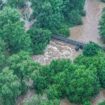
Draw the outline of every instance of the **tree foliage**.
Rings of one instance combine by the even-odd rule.
[[[11,6],[11,7],[20,8],[24,7],[25,3],[25,0],[7,0],[7,4]]]
[[[13,71],[8,68],[4,68],[2,72],[0,74],[0,97],[1,99],[0,103],[2,103],[2,105],[14,105],[18,96],[20,95],[21,91],[20,92],[20,87],[21,85],[19,80],[16,75],[13,74]]]
[[[94,68],[90,68],[86,69],[85,67],[81,66],[79,67],[77,68],[79,69],[76,69],[73,75],[73,78],[72,76],[70,83],[69,81],[69,85],[67,89],[67,92],[69,100],[76,103],[83,103],[85,101],[89,100],[90,98],[98,93],[100,88],[99,82],[96,73],[97,75],[96,69]]]
[[[7,48],[8,51],[11,52],[17,52],[21,50],[31,51],[30,50],[30,46],[31,42],[30,37],[28,34],[27,35],[24,29],[23,23],[20,21],[20,17],[19,12],[15,9],[9,8],[11,7],[7,7],[5,8],[1,11],[0,12],[0,28],[1,26],[0,33],[0,37],[5,41]]]
[[[31,73],[35,70],[36,70],[41,66],[39,64],[34,62],[31,58],[29,54],[27,52],[21,51],[20,53],[12,55],[10,58],[9,56],[8,63],[9,66],[11,70],[12,69],[15,75],[17,75],[17,76],[20,80],[21,84],[21,88],[22,92],[25,92],[27,88],[27,83],[30,78]]]
[[[101,38],[105,43],[105,9],[104,7],[102,14],[99,24],[99,30]]]
[[[29,33],[30,36],[32,41],[32,45],[33,53],[35,54],[39,54],[44,52],[44,50],[49,43],[51,38],[51,32],[48,30],[47,30],[40,28],[34,28],[34,27],[30,29],[28,33]]]
[[[62,36],[68,36],[69,27],[66,27],[68,23],[69,25],[69,26],[77,24],[81,24],[82,18],[81,20],[81,15],[83,11],[84,5],[85,0],[78,0],[80,1],[76,0],[75,1],[71,0],[47,0],[45,1],[41,0],[39,1],[35,0],[31,0],[32,2],[34,13],[35,14],[33,14],[36,19],[36,23],[35,24],[40,27],[42,28],[45,27],[43,28],[47,28],[54,34],[61,34],[59,35],[65,34]],[[64,27],[64,31],[63,29]]]
[[[6,48],[5,43],[0,37],[0,67],[1,69],[4,68],[6,64],[6,55],[7,57],[6,52]],[[1,73],[1,70],[0,71]]]
[[[98,54],[98,52],[102,50],[101,47],[93,42],[91,42],[87,44],[84,46],[83,53],[83,55],[88,56],[93,56]]]
[[[24,103],[24,105],[60,105],[60,101],[56,99],[54,100],[42,99],[41,96],[37,95],[33,97],[29,100]]]

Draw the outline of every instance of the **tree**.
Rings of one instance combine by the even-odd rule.
[[[97,75],[97,73],[96,69],[92,67],[88,68],[87,68],[84,66],[78,66],[78,69],[75,70],[74,74],[73,74],[70,82],[68,87],[67,88],[66,93],[67,91],[67,95],[70,101],[77,103],[84,103],[86,101],[90,100],[90,98],[98,93],[100,88],[99,82],[96,73]]]
[[[21,85],[19,80],[16,75],[14,75],[12,70],[7,67],[8,68],[4,68],[2,72],[0,74],[0,99],[1,99],[0,103],[3,105],[14,105],[16,101],[16,99],[20,94],[21,93],[20,88]]]
[[[20,17],[19,12],[15,9],[9,8],[11,7],[7,7],[5,8],[1,11],[0,12],[0,28],[1,26],[0,33],[0,37],[5,41],[8,51],[13,53],[16,52],[20,52],[18,51],[23,50],[30,51],[31,49],[31,45],[30,47],[31,43],[31,40],[29,35],[27,34],[26,33],[24,29],[23,23],[20,21]]]
[[[25,3],[25,0],[8,0],[7,3],[7,4],[11,6],[11,7],[20,8],[24,7]]]
[[[47,30],[40,28],[36,28],[34,27],[30,29],[29,32],[28,32],[31,38],[32,42],[32,47],[34,54],[39,54],[44,52],[44,50],[49,43],[51,38],[51,32],[48,30]]]
[[[24,93],[27,88],[27,84],[26,84],[30,78],[32,72],[35,70],[37,71],[37,69],[41,66],[39,64],[34,62],[31,58],[29,54],[27,52],[21,51],[20,53],[16,54],[13,55],[9,57],[8,62],[8,66],[9,64],[10,69],[12,69],[15,75],[18,75],[16,76],[20,79],[22,86],[22,88],[21,88]]]
[[[41,96],[36,95],[36,96],[33,97],[29,100],[24,103],[24,105],[60,105],[60,101],[56,99],[54,100],[42,99]]]
[[[102,12],[102,14],[99,24],[99,30],[101,38],[105,43],[105,7]]]
[[[102,50],[101,47],[93,42],[91,42],[87,44],[84,46],[83,53],[83,55],[88,56],[93,56],[97,54],[98,54],[98,52]]]
[[[56,34],[65,36],[69,36],[69,28],[71,25],[80,24],[81,24],[82,21],[81,16],[82,15],[84,6],[85,0],[78,0],[80,1],[76,0],[75,1],[71,0],[45,0],[47,1],[39,0],[41,1],[35,0],[31,0],[33,5],[32,8],[33,6],[34,14],[33,12],[34,17],[36,20],[35,26],[36,24],[37,28],[38,26],[42,28],[46,28],[50,30],[53,34]]]
[[[0,37],[0,67],[1,69],[5,67],[4,66],[6,65],[6,47],[4,42]],[[0,72],[1,72],[1,71],[0,70]]]
[[[51,1],[47,0],[46,1],[40,0],[41,1],[35,0],[31,0],[32,2],[34,12],[33,14],[36,19],[36,23],[35,24],[42,28],[46,28],[52,31],[52,33],[56,33],[56,32],[61,26],[63,19],[63,17],[61,13],[62,8],[61,8],[63,1],[61,0],[49,0]]]
[[[97,72],[97,77],[99,78],[101,87],[104,88],[105,88],[105,56],[104,52],[101,52],[96,55],[94,56],[86,56],[80,55],[80,56],[76,58],[74,62],[78,65],[85,65],[88,69],[90,66],[94,66],[92,67],[96,68]]]

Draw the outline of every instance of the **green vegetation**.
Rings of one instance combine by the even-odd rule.
[[[19,80],[16,75],[14,75],[12,70],[11,70],[7,67],[5,68],[4,68],[2,72],[0,74],[0,101],[1,99],[0,104],[5,105],[14,105],[14,103],[15,103],[17,98],[20,94],[21,93],[20,88],[21,85]]]
[[[25,3],[26,0],[8,0],[7,3],[7,4],[11,6],[11,7],[20,8],[24,7]]]
[[[0,67],[1,69],[4,68],[6,63],[6,55],[7,57],[6,52],[6,48],[5,43],[0,37]],[[1,70],[0,71],[1,73]]]
[[[50,30],[53,34],[58,34],[60,35],[65,34],[62,36],[68,36],[69,27],[74,25],[81,24],[82,22],[82,16],[85,0],[78,0],[80,1],[76,0],[75,1],[71,0],[49,0],[51,1],[47,0],[46,1],[30,0],[32,1],[32,5],[34,12],[33,14],[36,19],[36,23],[35,24],[37,27],[46,28]]]
[[[105,9],[104,7],[101,18],[99,25],[99,29],[101,38],[102,38],[103,42],[105,42]]]
[[[83,53],[83,55],[88,56],[92,56],[97,55],[100,50],[101,50],[100,46],[94,43],[95,42],[91,42],[87,44],[84,46]]]
[[[103,2],[105,2],[105,0],[100,0]]]
[[[43,99],[39,97],[41,96],[35,96],[33,97],[29,100],[24,103],[24,105],[59,105],[60,103],[60,101],[56,99],[57,100],[53,100]]]
[[[34,54],[38,54],[43,53],[43,52],[46,47],[48,43],[49,44],[51,37],[51,32],[48,30],[43,29],[39,28],[38,29],[33,27],[33,28],[30,29],[29,32],[28,32],[31,38],[32,42],[32,46],[33,52]]]
[[[9,8],[11,7],[7,7],[5,8],[1,11],[0,12],[0,28],[1,26],[0,31],[0,36],[4,41],[6,43],[7,51],[14,53],[21,51],[19,50],[24,50],[29,51],[30,49],[31,40],[29,35],[25,32],[23,24],[20,20],[20,16],[18,11],[15,9]]]
[[[105,101],[102,102],[97,105],[105,105]]]
[[[13,0],[15,1],[11,0],[7,3],[12,7],[4,7],[0,12],[0,69],[1,67],[0,74],[0,104],[5,105],[16,105],[16,99],[21,95],[26,94],[27,90],[33,88],[38,95],[35,96],[31,99],[24,103],[24,105],[60,105],[60,99],[67,97],[69,101],[85,105],[91,105],[90,101],[91,97],[93,97],[98,94],[101,88],[105,88],[105,54],[97,44],[91,42],[84,46],[83,53],[79,56],[72,62],[68,59],[63,59],[53,60],[50,64],[46,65],[42,65],[33,61],[30,54],[40,54],[44,52],[44,50],[49,43],[51,38],[51,35],[55,34],[62,35],[67,37],[69,34],[69,26],[78,25],[82,23],[82,16],[84,13],[83,9],[85,0],[45,0],[47,1],[39,0],[41,1],[35,0],[31,0],[32,2],[33,13],[33,17],[36,21],[32,28],[31,28],[26,32],[24,28],[24,23],[20,19],[20,14],[17,8],[20,8],[24,6],[24,0],[19,1]],[[104,25],[105,21],[104,16],[104,10],[103,15],[100,24],[100,33],[104,41]],[[41,98],[43,93],[45,95],[45,99]],[[33,82],[30,86],[30,79]],[[104,102],[100,104],[100,105],[104,105]]]

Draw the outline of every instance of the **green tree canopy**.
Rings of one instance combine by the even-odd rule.
[[[1,26],[0,33],[0,37],[5,41],[8,51],[13,52],[17,52],[21,50],[23,50],[30,51],[30,47],[31,41],[30,36],[25,32],[23,23],[20,21],[20,17],[19,12],[15,9],[13,9],[9,7],[5,7],[1,12],[0,10],[0,28]]]
[[[78,69],[76,69],[72,77],[70,83],[69,81],[69,86],[67,88],[67,94],[70,101],[77,103],[83,103],[85,101],[89,100],[90,98],[98,93],[100,88],[99,82],[96,73],[97,75],[97,72],[95,68],[91,67],[87,69],[87,68],[83,66],[79,66],[81,67],[78,67]]]
[[[20,94],[21,93],[20,88],[21,85],[19,80],[16,75],[13,74],[13,71],[8,68],[4,68],[2,72],[0,74],[0,99],[1,99],[0,103],[2,103],[2,105],[14,105],[16,101],[16,99]]]

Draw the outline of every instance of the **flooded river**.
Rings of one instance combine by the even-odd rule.
[[[86,15],[83,19],[83,25],[80,25],[72,28],[71,30],[71,34],[70,38],[74,39],[79,41],[86,42],[92,41],[98,43],[98,44],[102,44],[101,40],[100,39],[98,27],[99,22],[101,15],[102,10],[105,6],[105,4],[99,1],[102,1],[100,0],[86,0],[85,7]]]

